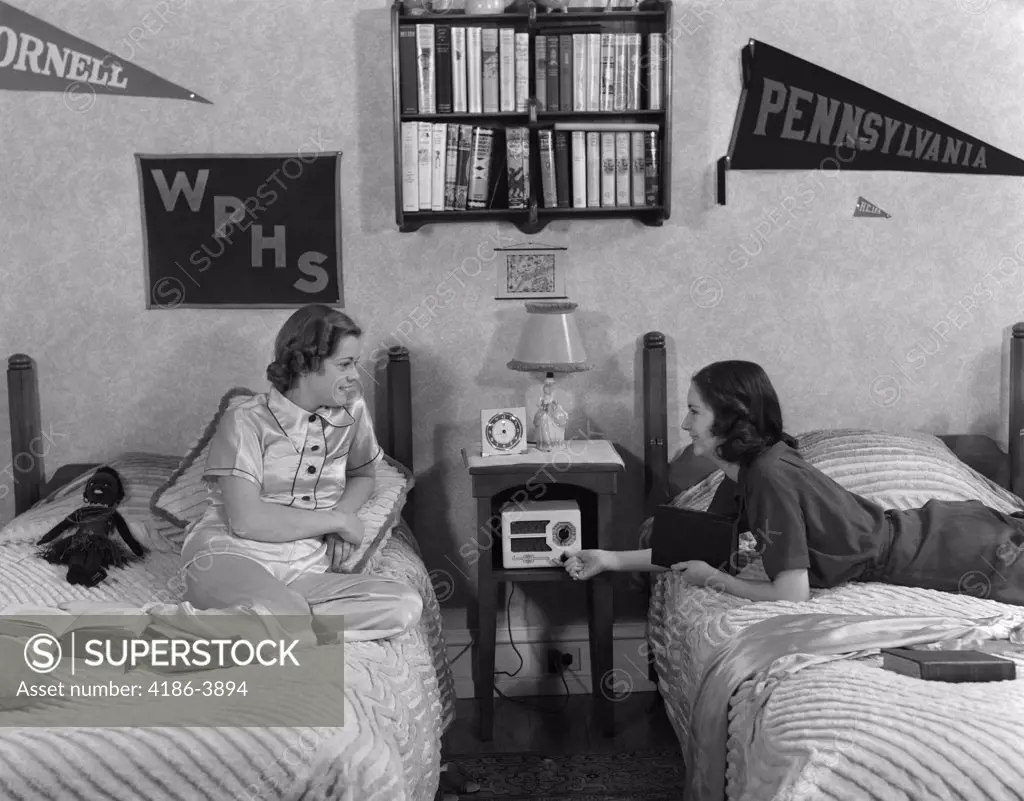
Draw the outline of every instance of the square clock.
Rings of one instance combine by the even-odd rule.
[[[481,410],[481,451],[483,456],[503,455],[523,453],[527,451],[526,407],[520,407]]]

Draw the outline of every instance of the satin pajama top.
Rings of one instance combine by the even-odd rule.
[[[364,398],[360,397],[346,407],[321,407],[312,413],[298,406],[274,388],[267,393],[254,395],[225,412],[211,441],[203,477],[207,484],[210,504],[204,516],[189,535],[206,534],[232,537],[248,550],[272,560],[293,562],[298,559],[317,558],[327,549],[321,537],[286,543],[269,543],[245,540],[231,530],[216,477],[235,476],[250,481],[258,488],[261,500],[307,510],[330,509],[340,501],[349,476],[375,476],[375,466],[383,457]]]

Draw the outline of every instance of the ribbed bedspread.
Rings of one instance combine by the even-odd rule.
[[[454,718],[454,681],[447,659],[438,603],[413,536],[401,525],[371,564],[367,572],[404,581],[419,590],[425,600],[422,620],[415,630],[387,641],[345,643],[344,648],[344,728],[64,728],[35,726],[49,715],[60,721],[59,698],[36,707],[0,712],[0,796],[6,801],[138,801],[181,801],[185,799],[260,799],[288,801],[431,801],[439,783],[440,737]],[[143,563],[111,572],[107,582],[89,591],[66,584],[63,570],[36,558],[32,545],[0,543],[0,607],[20,602],[47,606],[78,599],[142,605],[175,599],[176,554],[151,553]],[[27,720],[36,727],[23,728]]]
[[[1024,658],[1017,656],[1017,681],[966,685],[919,681],[883,670],[877,655],[815,664],[791,672],[785,664],[761,671],[740,685],[731,702],[727,762],[727,796],[732,801],[815,799],[929,801],[933,799],[996,800],[1022,798],[1024,787]],[[668,713],[685,752],[691,736],[690,718],[702,674],[714,649],[753,624],[781,614],[813,613],[983,618],[999,614],[1004,620],[994,637],[1024,622],[1024,609],[966,596],[867,583],[814,592],[807,603],[757,603],[688,586],[674,575],[659,578],[651,608],[651,634],[654,660]],[[942,642],[943,647],[978,647],[974,640]]]

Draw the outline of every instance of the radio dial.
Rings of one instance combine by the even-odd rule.
[[[562,547],[566,547],[572,544],[576,538],[576,531],[575,527],[572,523],[562,522],[555,526],[552,533],[556,544]]]

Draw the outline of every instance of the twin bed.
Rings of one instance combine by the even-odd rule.
[[[808,602],[753,602],[705,588],[689,586],[672,573],[650,574],[649,641],[653,672],[687,762],[686,799],[694,801],[751,801],[811,799],[933,801],[940,799],[998,801],[1024,797],[1024,609],[985,599],[987,576],[965,565],[960,594],[868,583],[850,583],[828,590],[813,590]],[[1024,502],[1006,488],[1018,485],[1022,472],[1019,448],[1006,455],[988,438],[841,429],[808,432],[798,437],[803,457],[846,487],[887,507],[913,508],[930,498],[977,499],[1004,512],[1024,511]],[[671,486],[667,445],[667,402],[664,336],[653,331],[644,337],[643,365],[647,499],[650,508],[659,503],[708,510],[724,477],[715,469],[689,486]],[[972,648],[997,653],[1016,661],[1017,680],[961,684],[924,681],[882,669],[878,637],[888,645],[911,644],[923,648]],[[1011,440],[1021,428],[1024,326],[1017,325],[1011,343]],[[750,537],[740,542],[742,578],[766,580]],[[828,647],[802,652],[788,644],[808,631],[813,640]],[[639,547],[649,547],[650,519],[641,530]]]
[[[75,710],[67,699],[20,700],[11,690],[11,664],[0,696],[0,796],[7,801],[74,799],[81,801],[179,801],[186,798],[277,799],[284,801],[431,801],[439,785],[441,737],[454,719],[454,680],[447,659],[439,606],[406,513],[368,548],[358,568],[372,574],[402,580],[419,591],[425,606],[416,628],[387,641],[344,643],[343,727],[259,727],[157,728],[67,727]],[[66,465],[47,482],[43,465],[48,430],[42,425],[35,363],[21,353],[9,359],[8,377],[16,517],[0,531],[0,609],[33,607],[73,609],[76,602],[109,602],[132,606],[175,602],[180,597],[179,554],[183,529],[152,510],[157,491],[189,477],[182,456],[128,452],[109,462],[122,475],[128,494],[119,511],[152,549],[143,561],[112,571],[106,581],[90,590],[68,584],[64,569],[36,557],[34,541],[80,499],[82,483],[96,465]],[[375,416],[376,431],[392,473],[401,483],[400,466],[413,464],[409,351],[395,348],[384,370],[386,414]],[[412,474],[392,498],[400,515]]]
[[[966,571],[962,595],[860,582],[813,592],[807,603],[754,602],[686,585],[671,573],[652,574],[648,637],[658,685],[688,764],[688,784],[679,794],[695,801],[787,799],[869,799],[998,801],[1024,798],[1024,655],[1024,609],[986,600],[983,581]],[[392,640],[344,644],[344,727],[335,728],[67,728],[61,702],[13,703],[9,693],[0,693],[0,796],[11,801],[70,798],[92,801],[198,798],[382,801],[429,801],[438,787],[441,737],[454,718],[454,685],[445,650],[438,604],[406,514],[360,568],[407,582],[424,597],[424,613],[416,629]],[[93,465],[67,465],[47,481],[40,453],[46,451],[34,362],[21,354],[10,357],[8,375],[16,516],[0,533],[0,609],[22,604],[56,608],[84,600],[133,604],[177,600],[181,528],[151,512],[154,494],[183,474],[182,456],[128,453],[112,461],[130,490],[121,512],[164,545],[91,590],[67,584],[64,570],[35,557],[35,542],[80,490]],[[1010,458],[988,439],[832,429],[799,436],[802,455],[848,488],[890,507],[919,507],[929,498],[976,499],[1007,512],[1024,510],[1024,501],[1006,489],[1022,480],[1021,453],[1013,442]],[[808,618],[834,625],[823,636],[848,637],[851,620],[887,618],[889,639],[927,647],[973,647],[999,652],[1016,660],[1019,679],[997,683],[955,684],[922,681],[883,670],[877,648],[851,638],[822,654],[786,653],[771,659],[744,650],[752,641],[770,647],[778,630]],[[643,366],[646,484],[649,508],[661,502],[705,510],[712,504],[723,477],[715,470],[686,487],[671,487],[667,445],[668,393],[663,335],[652,332],[644,337]],[[395,349],[385,370],[385,414],[375,420],[382,447],[396,463],[412,465],[409,352]],[[1011,346],[1011,433],[1024,421],[1024,326],[1017,326]],[[765,578],[750,540],[745,541],[747,579]],[[641,530],[641,548],[650,536],[650,521]]]

